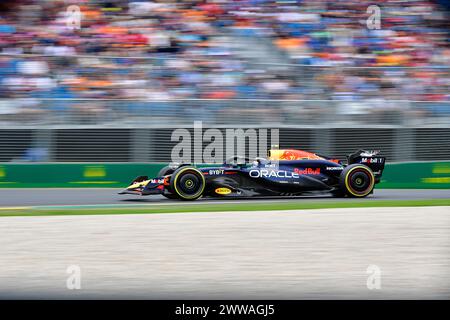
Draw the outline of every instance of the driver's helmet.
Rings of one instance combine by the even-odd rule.
[[[260,164],[265,164],[269,161],[267,159],[258,157],[253,160],[252,165],[256,167],[262,165]]]

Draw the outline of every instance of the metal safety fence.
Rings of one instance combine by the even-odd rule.
[[[0,130],[0,162],[170,162],[172,149],[180,141],[172,137],[175,128],[158,127],[152,128],[92,128],[85,128],[3,129]],[[278,129],[280,148],[298,148],[336,157],[342,159],[348,154],[360,148],[372,150],[379,150],[387,157],[389,162],[445,160],[450,160],[450,128],[393,127],[377,128],[365,126],[345,128],[322,127],[318,128],[283,127]],[[269,146],[274,127],[252,127],[258,129],[268,129],[268,139]],[[194,129],[190,126],[185,128],[193,135]],[[191,152],[194,153],[194,141],[191,141]],[[203,140],[202,147],[208,145],[209,141]],[[246,139],[246,151],[250,139]],[[226,128],[219,128],[225,134]],[[209,128],[204,126],[203,133]]]

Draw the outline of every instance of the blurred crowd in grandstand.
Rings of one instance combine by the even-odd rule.
[[[358,101],[371,99],[443,102],[444,109],[439,104],[429,110],[450,114],[450,76],[449,18],[446,5],[435,1],[295,0],[188,1],[88,0],[67,1],[51,0],[19,0],[0,4],[0,116],[18,107],[33,112],[43,112],[32,104],[42,104],[42,99],[54,98],[137,99],[144,101],[184,99],[265,99],[307,100],[316,99]],[[260,52],[261,56],[274,54],[284,59],[282,64],[245,61],[233,50],[235,41],[245,41],[246,38],[270,43],[273,49]],[[366,24],[368,18],[367,7],[375,3],[381,8],[381,30],[370,30]],[[81,12],[80,29],[74,29],[68,25],[67,7],[74,4],[80,7]],[[96,114],[105,112],[105,104],[77,103],[78,111]],[[65,110],[72,105],[65,103],[51,103],[54,110]],[[3,102],[11,99],[17,99],[14,105]]]

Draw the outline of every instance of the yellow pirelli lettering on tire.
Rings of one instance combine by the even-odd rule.
[[[353,196],[358,197],[363,197],[369,194],[373,188],[375,183],[375,178],[370,168],[368,168],[364,166],[355,166],[354,168],[350,169],[347,173],[345,177],[345,184],[347,191],[351,193]],[[349,183],[349,177],[351,173],[358,169],[362,169],[369,173],[371,177],[371,181],[370,185],[367,189],[368,191],[361,194],[355,193]]]

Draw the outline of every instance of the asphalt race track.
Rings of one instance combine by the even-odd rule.
[[[49,188],[47,189],[33,189],[18,188],[14,189],[0,189],[0,207],[17,206],[34,206],[57,205],[83,205],[120,204],[124,205],[129,204],[158,204],[178,202],[180,201],[166,199],[162,196],[150,196],[118,195],[119,189],[107,188],[88,188],[58,189]],[[364,199],[358,199],[362,201],[373,200],[397,200],[420,199],[435,199],[450,198],[450,194],[449,190],[427,189],[382,189],[375,190],[374,194]],[[276,198],[252,199],[237,200],[201,199],[194,203],[205,203],[225,201],[285,201],[293,197],[284,199]],[[314,196],[296,197],[299,199],[304,199],[318,201],[345,201],[348,199],[340,199],[326,196]]]

